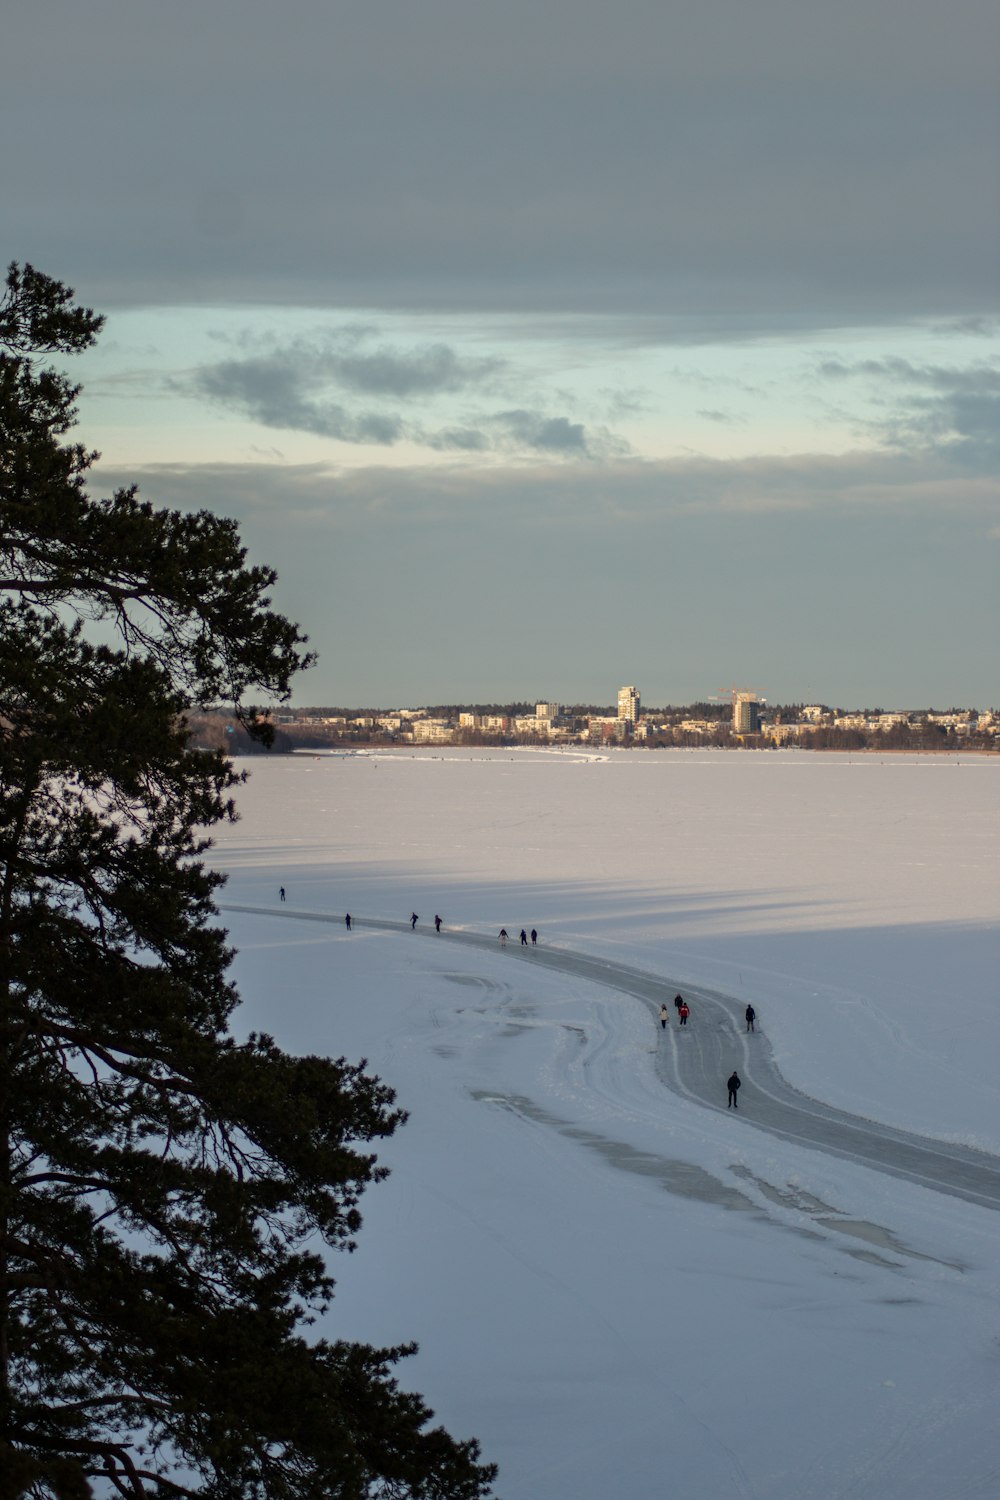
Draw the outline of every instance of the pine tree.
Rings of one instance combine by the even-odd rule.
[[[235,524],[211,515],[156,510],[131,489],[93,500],[84,485],[95,455],[69,440],[78,389],[44,358],[69,356],[93,343],[103,320],[73,303],[73,292],[28,266],[11,266],[0,306],[0,1500],[80,1500],[89,1495],[227,1500],[484,1496],[494,1476],[473,1440],[461,1442],[434,1428],[423,1398],[400,1390],[393,1369],[413,1346],[384,1349],[317,1338],[309,1324],[333,1297],[328,1249],[354,1248],[360,1192],[383,1174],[370,1147],[403,1120],[390,1089],[358,1062],[286,1055],[264,1034],[238,1044],[228,1028],[238,996],[227,975],[231,957],[213,903],[220,879],[203,861],[210,827],[231,816],[236,774],[223,755],[191,746],[185,714],[228,701],[252,736],[267,738],[268,724],[246,706],[248,695],[287,698],[291,675],[309,660],[299,630],[270,609],[271,571],[247,565]]]

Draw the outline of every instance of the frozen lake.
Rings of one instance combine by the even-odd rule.
[[[244,820],[221,838],[215,861],[231,873],[223,904],[261,909],[228,913],[247,1026],[264,1026],[291,1048],[367,1057],[412,1116],[383,1154],[394,1175],[367,1196],[360,1253],[337,1266],[341,1289],[330,1331],[377,1342],[419,1337],[422,1353],[400,1376],[422,1390],[454,1432],[477,1434],[500,1465],[504,1500],[641,1500],[656,1495],[885,1500],[993,1492],[1000,1464],[993,1423],[999,1372],[995,1212],[768,1135],[753,1124],[753,1087],[745,1088],[738,1121],[665,1086],[663,1060],[682,1038],[661,1032],[648,1002],[491,945],[498,929],[538,928],[541,949],[602,966],[629,965],[678,986],[753,1002],[774,1064],[798,1091],[841,1110],[960,1147],[998,1152],[1000,761],[975,758],[673,752],[576,753],[515,750],[255,760],[239,798]],[[747,1039],[717,1023],[719,1058],[742,1058]],[[694,1002],[690,1040],[704,1046],[709,1014]]]

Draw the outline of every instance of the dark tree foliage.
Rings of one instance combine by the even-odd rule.
[[[83,488],[94,455],[68,440],[77,389],[41,358],[86,349],[102,323],[57,281],[12,265],[0,307],[0,1500],[80,1500],[89,1495],[225,1500],[483,1496],[494,1477],[475,1445],[434,1429],[422,1398],[399,1390],[392,1368],[409,1351],[323,1341],[308,1330],[334,1289],[323,1247],[350,1248],[359,1225],[358,1196],[383,1173],[369,1147],[403,1119],[387,1086],[346,1060],[287,1056],[264,1034],[237,1044],[228,1027],[238,997],[226,974],[231,956],[213,904],[220,878],[204,866],[205,829],[230,816],[235,774],[222,753],[192,748],[184,715],[210,702],[229,701],[249,733],[265,740],[269,731],[244,704],[248,694],[286,698],[292,673],[308,661],[298,629],[270,609],[271,571],[247,566],[234,524],[211,515],[157,511],[129,489],[96,501]]]

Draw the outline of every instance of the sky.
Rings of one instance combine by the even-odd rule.
[[[991,0],[858,0],[617,4],[383,0],[378,6],[298,0],[286,4],[46,0],[6,16],[0,70],[0,125],[11,142],[0,171],[6,255],[59,277],[108,319],[98,348],[77,360],[82,439],[101,452],[95,489],[136,482],[151,501],[237,516],[252,557],[278,568],[275,604],[305,628],[320,661],[295,687],[297,703],[379,706],[526,700],[611,703],[620,684],[637,683],[647,704],[688,703],[740,685],[774,701],[891,707],[996,705],[1000,598],[1000,200],[999,14]]]

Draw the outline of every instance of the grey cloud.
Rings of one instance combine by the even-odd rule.
[[[1000,496],[1000,481],[971,474],[943,453],[916,459],[885,451],[832,456],[804,455],[726,461],[689,458],[655,462],[624,460],[598,467],[583,458],[562,464],[435,464],[390,468],[380,465],[343,469],[327,463],[155,464],[124,472],[101,465],[95,473],[103,487],[138,481],[142,492],[159,503],[197,508],[207,504],[224,515],[275,517],[281,529],[300,515],[336,528],[394,527],[405,521],[418,526],[429,518],[486,517],[501,504],[504,514],[539,528],[562,527],[568,517],[594,534],[625,526],[642,526],[694,515],[773,515],[813,512],[842,517],[947,517],[950,525],[963,516],[982,534],[995,523]]]
[[[393,444],[403,435],[403,424],[400,417],[373,412],[352,414],[339,403],[325,400],[311,392],[308,372],[296,367],[295,362],[277,357],[238,361],[224,361],[198,371],[192,383],[196,393],[231,409],[236,410],[268,427],[301,431],[354,443]]]
[[[649,395],[647,391],[636,388],[625,390],[616,390],[608,388],[599,393],[606,405],[608,420],[616,420],[638,416],[650,409]]]
[[[453,427],[434,433],[411,428],[410,437],[432,449],[459,451],[491,451],[503,454],[513,454],[527,450],[551,459],[568,460],[576,459],[601,460],[620,458],[630,453],[630,445],[605,428],[587,429],[583,423],[575,422],[564,416],[550,416],[542,411],[517,409],[489,414],[480,413],[475,427]]]
[[[586,454],[587,450],[586,434],[582,424],[570,422],[566,417],[547,418],[526,410],[514,410],[497,413],[494,419],[499,426],[506,429],[517,442],[541,452]]]
[[[994,472],[1000,459],[1000,366],[984,362],[964,368],[916,363],[900,358],[851,362],[824,360],[819,367],[820,375],[838,383],[861,380],[874,387],[873,400],[883,411],[867,424],[885,443],[901,448],[925,447],[942,449],[965,466]]]
[[[282,343],[272,337],[245,334],[234,340],[242,355],[199,368],[190,379],[190,388],[198,395],[246,415],[270,427],[298,430],[353,443],[393,444],[406,435],[423,442],[418,428],[396,413],[373,410],[355,413],[329,395],[330,390],[392,401],[429,399],[486,383],[501,370],[503,361],[495,359],[464,359],[442,342],[406,351],[382,345],[372,349],[365,347],[375,330],[367,326],[349,324],[339,329]],[[456,432],[452,445],[443,439],[434,446],[475,446]]]
[[[375,444],[388,446],[393,444],[403,436],[405,431],[404,425],[399,417],[374,413],[367,413],[351,418],[345,412],[343,424],[339,433],[331,432],[330,436],[339,436],[349,441]]]
[[[489,450],[492,445],[486,434],[480,430],[469,428],[449,428],[436,433],[425,434],[424,440],[427,446],[438,451],[455,451],[478,452]]]
[[[327,389],[346,386],[370,396],[398,398],[444,394],[485,381],[501,368],[502,361],[463,361],[443,344],[401,355],[382,349],[370,354],[357,347],[360,337],[352,333],[346,350],[343,338],[325,343],[301,340],[280,346],[268,340],[264,352],[218,362],[198,369],[188,383],[196,394],[271,427],[302,431],[349,443],[390,446],[404,439],[437,451],[467,452],[524,449],[557,457],[626,451],[626,446],[602,428],[589,448],[585,426],[566,417],[524,408],[474,415],[469,421],[436,429],[392,411],[354,411],[326,395]]]
[[[719,425],[739,425],[744,419],[732,413],[719,409],[701,409],[696,413],[703,418]]]
[[[44,6],[9,6],[0,69],[0,125],[20,146],[5,164],[4,215],[10,251],[67,278],[100,307],[211,301],[337,306],[457,307],[680,312],[698,307],[768,319],[825,307],[832,319],[975,315],[996,304],[998,205],[995,191],[997,10],[994,0],[843,0],[835,7],[769,0],[751,6],[716,0],[681,8],[628,0],[615,9],[569,0],[464,8],[443,0],[349,8],[301,0],[294,29],[258,0],[215,0],[211,6],[136,7],[130,0],[101,0],[99,25],[80,0],[52,0]],[[36,79],[46,76],[46,129],[18,129],[37,112]]]
[[[358,394],[406,399],[453,393],[484,384],[499,373],[504,363],[496,358],[469,359],[460,357],[450,346],[440,343],[409,350],[394,349],[384,344],[373,349],[363,347],[373,330],[354,325],[282,343],[269,336],[243,335],[238,341],[244,355],[202,368],[195,376],[195,384],[205,394],[224,398],[228,386],[244,399],[253,391],[293,384],[301,388],[330,385]]]
[[[993,316],[977,316],[956,319],[938,327],[935,331],[947,337],[957,334],[962,335],[970,335],[987,339],[995,338],[1000,330],[1000,318]]]
[[[438,344],[411,354],[401,354],[382,349],[369,354],[361,353],[332,357],[329,364],[331,376],[347,388],[366,394],[389,395],[402,398],[418,395],[460,391],[497,373],[502,363],[496,359],[461,360],[449,346]]]

